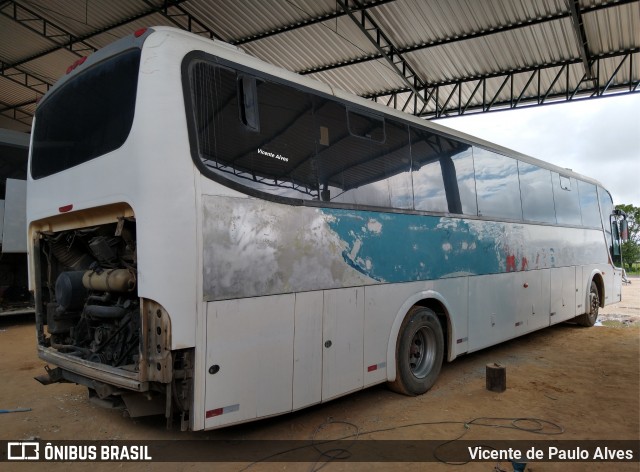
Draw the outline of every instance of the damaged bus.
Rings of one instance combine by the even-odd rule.
[[[38,104],[34,124],[27,183],[29,283],[35,299],[38,354],[49,365],[43,383],[65,381],[87,386],[93,398],[125,407],[132,416],[154,414],[180,419],[182,429],[210,429],[290,412],[381,383],[410,396],[424,393],[436,382],[442,362],[566,320],[587,326],[595,324],[599,307],[621,300],[620,245],[627,221],[614,209],[611,197],[598,181],[351,95],[260,61],[227,44],[163,26],[140,30],[73,64]]]

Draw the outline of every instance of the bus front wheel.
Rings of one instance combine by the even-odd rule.
[[[579,325],[587,327],[591,327],[596,323],[599,311],[600,299],[598,289],[595,281],[591,281],[590,288],[589,305],[588,309],[589,311],[577,317],[576,321]]]
[[[388,384],[393,391],[411,396],[423,394],[433,386],[441,370],[444,354],[444,337],[442,327],[435,313],[430,308],[415,306],[408,312],[400,328],[396,350],[396,380]]]

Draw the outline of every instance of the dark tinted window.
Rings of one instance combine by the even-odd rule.
[[[580,197],[580,204],[582,220],[582,225],[590,227],[600,227],[601,221],[596,186],[592,184],[582,181],[578,181],[578,186]]]
[[[310,96],[296,89],[280,84],[247,77],[232,70],[205,62],[194,62],[190,72],[192,107],[196,125],[199,156],[202,161],[211,171],[255,189],[282,196],[301,198],[318,198],[318,188],[312,161],[315,152],[312,104]]]
[[[553,190],[556,212],[557,224],[581,225],[581,218],[579,196],[577,185],[577,181],[573,178],[560,175],[552,172]]]
[[[359,135],[355,135],[351,126],[354,114],[349,111],[349,122],[345,106],[332,100],[316,97],[315,118],[319,133],[319,143],[316,164],[323,200],[341,203],[403,208],[408,209],[412,208],[411,168],[408,130],[406,125],[388,120],[384,123],[385,132],[375,131],[374,136],[385,136],[384,142],[373,139],[364,139]],[[381,118],[367,117],[368,121],[374,129],[383,122]]]
[[[540,222],[555,223],[556,221],[552,187],[551,172],[534,165],[519,161],[518,168],[522,201],[523,216],[525,220]]]
[[[477,215],[478,211],[476,191],[475,172],[475,167],[472,148],[470,147],[451,157],[451,162],[455,170],[455,177],[457,182],[460,198],[460,209],[462,214],[471,215]],[[456,209],[455,213],[461,213]],[[447,171],[442,171],[446,175]]]
[[[426,130],[411,128],[411,148],[413,171],[412,173],[415,209],[419,210],[439,212],[462,213],[476,215],[476,207],[474,174],[470,146]]]
[[[50,96],[37,108],[34,132],[31,173],[35,179],[50,175],[80,164],[119,148],[126,140],[132,124],[134,115],[140,56],[140,49],[132,49],[92,66],[70,80]]]
[[[257,77],[206,59],[199,58],[185,61],[185,97],[188,102],[190,135],[195,142],[194,158],[210,172],[250,188],[273,195],[346,204],[417,210],[554,223],[558,209],[558,223],[581,225],[580,203],[592,218],[597,196],[593,187],[586,188],[584,198],[580,201],[577,181],[487,150],[480,149],[428,130],[413,128],[382,115],[349,107],[336,99],[278,82],[277,78]]]
[[[347,115],[349,130],[352,135],[375,141],[381,143],[385,141],[385,136],[384,121],[382,117],[363,113],[352,110],[349,110]]]
[[[496,217],[512,219],[522,219],[522,214],[520,194],[517,163],[514,159],[486,150],[473,147],[475,169],[478,210],[478,216]]]
[[[197,142],[197,157],[211,172],[251,188],[279,196],[353,204],[410,209],[413,203],[412,198],[410,149],[407,126],[376,115],[345,108],[343,104],[267,78],[254,77],[211,62],[196,60],[189,65],[188,72],[192,133]]]

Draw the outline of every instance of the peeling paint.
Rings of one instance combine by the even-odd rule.
[[[377,234],[381,233],[382,229],[382,224],[378,221],[374,219],[370,219],[367,224],[367,229],[372,232]]]
[[[261,200],[205,196],[203,200],[204,207],[203,236],[204,252],[203,271],[205,300],[212,300],[364,285],[430,280],[446,277],[493,274],[607,261],[606,249],[601,243],[601,234],[594,230],[551,227],[423,215],[291,206]]]

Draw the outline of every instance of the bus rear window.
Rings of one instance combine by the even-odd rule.
[[[141,49],[132,49],[110,58],[91,67],[68,82],[46,99],[36,110],[31,169],[32,178],[36,179],[48,176],[70,168],[117,149],[124,143],[128,136],[133,120]]]

